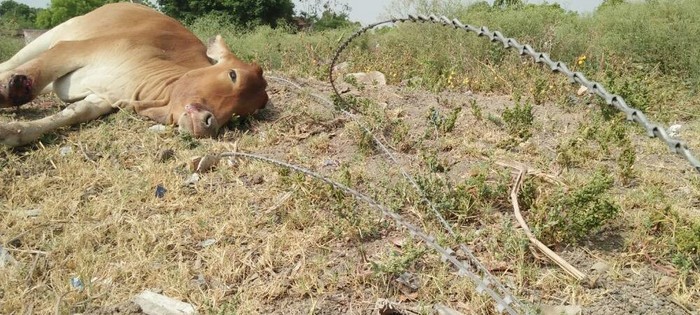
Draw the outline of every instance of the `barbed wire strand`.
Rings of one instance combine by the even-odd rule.
[[[380,148],[384,154],[388,156],[393,163],[398,167],[403,177],[408,180],[419,194],[422,202],[428,205],[452,237],[457,238],[454,232],[449,226],[444,218],[436,209],[431,201],[427,198],[427,194],[418,186],[413,177],[408,174],[390,151],[386,147],[361,120],[359,116],[341,108],[339,109],[328,99],[323,96],[316,93],[309,93],[309,95],[328,105],[332,109],[337,109],[357,122],[360,127],[367,133]],[[493,285],[500,293],[498,299],[494,299],[497,303],[497,309],[499,312],[503,311],[499,301],[503,301],[507,304],[512,304],[527,314],[532,312],[521,302],[494,276],[490,272],[478,259],[468,247],[461,242],[458,246],[467,257],[469,263],[482,274],[485,280],[479,283],[475,283],[478,293],[486,292],[484,288]],[[301,91],[305,91],[302,86],[290,80],[285,78],[267,75],[266,78],[271,79],[291,85]],[[454,255],[454,251],[448,248],[447,251]]]
[[[468,24],[464,24],[455,18],[451,20],[444,16],[410,15],[406,18],[396,18],[372,24],[362,28],[353,34],[340,45],[330,65],[329,77],[335,94],[341,97],[333,81],[333,68],[340,54],[349,44],[352,40],[371,29],[384,24],[403,22],[415,22],[432,23],[444,26],[449,26],[466,31],[476,33],[477,36],[487,36],[491,42],[500,42],[506,49],[515,48],[521,56],[528,55],[533,58],[533,62],[546,65],[554,72],[561,73],[566,76],[572,84],[577,83],[586,87],[590,94],[594,94],[605,100],[607,104],[613,106],[625,114],[628,121],[634,121],[644,128],[650,138],[658,138],[666,144],[672,152],[684,157],[694,169],[700,173],[700,162],[692,153],[685,142],[671,137],[664,128],[657,124],[648,120],[645,114],[641,111],[628,105],[624,99],[619,95],[609,93],[600,83],[588,80],[583,73],[569,70],[565,63],[551,60],[548,54],[535,51],[530,45],[523,45],[513,38],[508,38],[498,31],[491,32],[487,27],[483,26],[479,28]]]
[[[450,262],[458,271],[458,275],[468,277],[476,286],[477,293],[485,293],[491,297],[497,303],[496,310],[500,313],[504,311],[510,314],[519,314],[512,306],[514,298],[509,295],[503,298],[490,287],[492,280],[487,277],[483,278],[471,271],[469,266],[455,257],[453,251],[438,244],[434,236],[429,235],[416,226],[407,221],[400,215],[392,211],[383,205],[368,196],[363,194],[356,190],[335,181],[327,177],[308,169],[292,164],[256,154],[234,151],[219,154],[219,157],[239,157],[256,160],[292,170],[324,182],[368,205],[378,210],[384,216],[392,219],[398,226],[402,226],[407,229],[412,236],[419,238],[429,246],[440,254],[442,260]]]

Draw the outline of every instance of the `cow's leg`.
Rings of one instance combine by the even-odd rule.
[[[56,114],[37,120],[26,122],[20,122],[0,123],[0,143],[11,147],[24,145],[39,139],[43,134],[64,126],[72,125],[93,120],[101,116],[111,113],[115,109],[110,102],[96,95],[92,94],[83,100],[73,103],[60,112]]]
[[[98,49],[90,40],[85,41],[68,41],[60,42],[51,48],[41,53],[37,56],[11,70],[0,73],[0,108],[4,107],[17,106],[27,103],[33,99],[38,95],[51,83],[55,80],[77,69],[82,67],[89,61],[91,54]]]

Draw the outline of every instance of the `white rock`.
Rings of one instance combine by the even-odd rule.
[[[208,239],[199,243],[200,246],[204,248],[205,248],[212,245],[216,243],[216,240],[214,239]]]
[[[677,137],[680,133],[680,131],[682,127],[682,125],[678,124],[674,124],[676,125],[671,125],[668,129],[668,134],[672,137]]]
[[[4,268],[4,267],[16,264],[17,262],[10,254],[9,252],[5,250],[1,245],[0,247],[0,268]]]
[[[33,209],[29,210],[26,210],[18,212],[17,215],[18,215],[25,218],[37,217],[41,214],[42,210],[40,209]]]
[[[463,315],[463,313],[457,311],[442,304],[435,304],[433,308],[435,308],[434,309],[438,315]]]
[[[364,85],[375,85],[382,86],[386,85],[386,78],[384,74],[378,71],[371,71],[366,73],[362,72],[356,73],[350,73],[345,77],[354,77],[357,82]]]
[[[588,92],[588,88],[582,85],[577,92],[577,95],[580,96],[581,96]]]
[[[133,298],[133,302],[139,305],[144,313],[150,315],[191,315],[196,314],[196,310],[192,305],[151,291],[146,290]]]
[[[65,156],[72,153],[73,151],[73,150],[72,146],[64,146],[59,149],[59,153],[61,156]]]
[[[159,124],[152,126],[148,128],[149,131],[157,133],[164,133],[166,130],[167,129],[165,125]]]
[[[334,66],[334,71],[341,71],[341,72],[345,71],[349,68],[350,64],[349,62],[343,62]]]
[[[200,179],[200,177],[198,173],[192,173],[185,181],[183,184],[184,186],[188,186],[196,184]]]
[[[577,315],[582,314],[582,310],[581,306],[575,305],[560,305],[556,306],[544,305],[540,305],[541,314],[546,315]]]

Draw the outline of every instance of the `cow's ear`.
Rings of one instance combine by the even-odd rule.
[[[217,63],[232,56],[232,54],[222,37],[218,34],[216,37],[209,40],[209,42],[206,54],[213,62],[213,63]]]

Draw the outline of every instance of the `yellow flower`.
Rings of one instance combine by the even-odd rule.
[[[577,64],[580,65],[584,64],[586,60],[586,56],[584,55],[582,55],[577,58]]]

